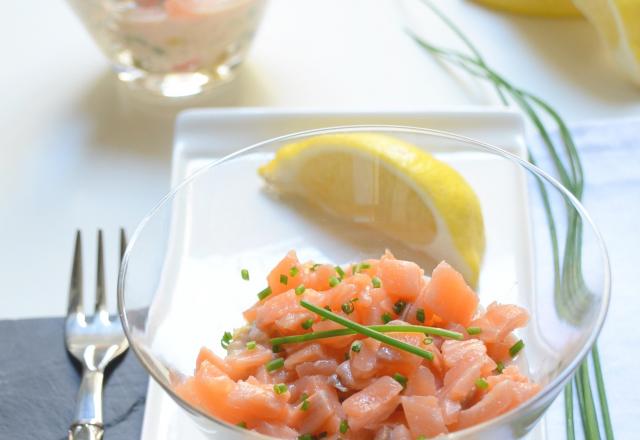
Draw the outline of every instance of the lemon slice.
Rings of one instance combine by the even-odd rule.
[[[521,14],[544,16],[554,17],[569,16],[579,16],[580,12],[573,4],[571,0],[473,0],[478,3],[498,9]]]
[[[259,173],[267,182],[283,192],[297,194],[342,218],[364,223],[438,259],[444,259],[459,270],[471,285],[477,285],[480,266],[485,247],[484,225],[479,200],[469,185],[457,171],[416,146],[394,137],[375,133],[348,133],[316,136],[283,146],[277,152],[273,160],[259,168]]]

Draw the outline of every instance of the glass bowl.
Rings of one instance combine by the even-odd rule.
[[[389,247],[397,257],[417,260],[427,273],[443,256],[422,254],[399,242],[394,242],[366,226],[367,219],[340,220],[301,201],[283,198],[268,190],[256,171],[283,144],[317,135],[332,133],[378,132],[404,139],[430,152],[459,171],[478,194],[484,216],[486,247],[478,289],[482,306],[495,301],[519,304],[530,311],[532,321],[518,334],[527,343],[521,361],[535,381],[544,386],[539,393],[519,407],[492,420],[448,435],[451,439],[519,438],[528,434],[592,347],[605,318],[609,300],[610,275],[607,255],[602,239],[582,205],[558,182],[518,156],[488,144],[449,133],[419,128],[387,126],[354,126],[322,129],[291,134],[255,144],[203,167],[169,193],[138,226],[125,253],[118,282],[118,303],[120,316],[131,347],[154,380],[214,438],[266,438],[211,417],[174,394],[172,382],[192,374],[199,349],[204,345],[223,355],[220,339],[224,331],[243,325],[241,312],[255,302],[257,293],[264,287],[266,275],[288,250],[295,249],[302,261],[310,259],[338,264],[379,256]],[[375,170],[381,164],[368,161],[370,185],[380,185]],[[243,281],[239,275],[242,268],[250,269],[251,281]],[[555,228],[549,228],[549,215],[554,218]],[[395,188],[379,188],[392,193]]]
[[[119,79],[135,88],[166,97],[185,97],[199,94],[234,77],[236,70],[244,59],[262,17],[266,0],[67,0],[99,47],[111,62]]]

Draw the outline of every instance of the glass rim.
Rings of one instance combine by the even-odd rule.
[[[525,411],[540,406],[547,397],[567,382],[592,348],[604,324],[609,307],[611,290],[611,277],[609,256],[602,236],[591,217],[582,204],[569,190],[548,173],[513,153],[488,143],[446,131],[402,125],[365,124],[336,126],[299,131],[274,137],[250,145],[206,164],[181,181],[166,194],[160,200],[138,224],[126,248],[118,274],[117,291],[117,299],[118,311],[125,334],[136,356],[147,372],[164,391],[185,410],[194,415],[213,422],[222,427],[247,435],[246,430],[210,415],[187,402],[175,393],[149,365],[140,349],[132,338],[126,312],[124,285],[131,250],[148,222],[171,200],[185,187],[213,168],[272,143],[294,140],[316,135],[342,133],[365,132],[392,132],[408,134],[429,135],[472,145],[474,148],[498,155],[516,164],[550,184],[570,202],[571,206],[590,227],[596,238],[602,259],[603,281],[602,302],[596,317],[594,329],[588,337],[586,342],[569,364],[561,371],[535,395],[519,406],[499,416],[473,426],[447,434],[447,438],[454,439],[480,434],[487,428],[498,425],[507,425]],[[250,432],[253,437],[267,439],[272,437],[256,432]]]

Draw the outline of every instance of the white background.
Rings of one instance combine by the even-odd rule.
[[[154,105],[131,95],[114,81],[107,63],[64,1],[8,1],[0,18],[0,38],[3,58],[0,72],[0,317],[32,317],[64,314],[74,229],[85,231],[85,251],[93,253],[93,235],[97,226],[106,229],[109,251],[108,268],[112,289],[115,281],[115,232],[121,224],[131,232],[138,221],[168,189],[174,116],[182,105]],[[329,109],[419,109],[466,104],[495,104],[495,96],[487,88],[447,68],[422,51],[405,35],[393,0],[273,0],[249,57],[237,80],[194,104],[202,106],[269,106]],[[584,20],[546,20],[493,13],[466,1],[450,0],[439,2],[475,41],[491,64],[513,81],[551,101],[569,121],[640,115],[640,90],[617,76],[594,30]],[[85,273],[86,285],[92,284],[93,272]]]

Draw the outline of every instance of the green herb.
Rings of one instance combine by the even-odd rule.
[[[257,345],[256,341],[250,341],[246,343],[246,348],[249,350],[254,350],[257,346]]]
[[[283,383],[278,383],[280,384],[274,384],[274,386],[273,388],[275,393],[279,395],[286,393],[288,390],[288,389],[287,385]]]
[[[337,277],[333,276],[329,278],[329,283],[330,287],[334,287],[338,285],[340,282],[340,281]]]
[[[363,270],[369,269],[372,266],[368,263],[366,262],[362,262],[352,266],[352,272],[353,274],[361,272]]]
[[[305,411],[308,410],[309,406],[308,395],[307,393],[302,393],[301,398],[301,404],[300,409],[301,411]]]
[[[267,372],[272,372],[281,368],[284,366],[284,359],[282,358],[275,358],[265,364],[265,369],[266,367]]]
[[[339,431],[341,434],[345,434],[348,431],[349,427],[347,420],[343,420],[345,419],[341,420],[339,427]]]
[[[355,341],[352,345],[350,350],[357,353],[361,351],[362,346],[362,342],[360,341]]]
[[[308,434],[303,434],[299,436],[298,435],[298,440],[314,440],[314,439],[313,435],[306,433]]]
[[[392,376],[394,380],[395,380],[402,385],[403,389],[407,387],[406,386],[408,381],[407,377],[399,373],[396,373]]]
[[[380,279],[376,276],[375,275],[372,279],[372,284],[374,288],[380,288],[382,284]]]
[[[352,301],[344,303],[341,306],[341,308],[344,313],[348,315],[354,312],[354,307]]]
[[[298,296],[302,295],[305,291],[306,289],[304,285],[302,284],[301,284],[295,288],[295,294]]]
[[[221,344],[222,348],[226,350],[232,341],[233,340],[233,336],[231,332],[225,331],[221,340]]]
[[[290,268],[289,274],[292,278],[296,276],[299,272],[299,271],[298,267],[294,266]]]
[[[269,287],[268,287],[259,292],[257,296],[258,296],[259,300],[263,300],[269,296],[272,292],[271,288]]]
[[[396,314],[399,315],[403,312],[406,306],[407,305],[405,301],[401,300],[399,300],[393,305],[393,309]]]
[[[481,333],[482,333],[482,329],[479,327],[468,327],[466,330],[469,335],[477,335]]]
[[[424,323],[425,321],[425,312],[423,308],[419,308],[416,312],[416,320],[421,323]]]
[[[426,337],[423,341],[423,342],[425,345],[429,345],[433,343],[433,338],[431,337]]]
[[[488,383],[484,378],[477,378],[475,382],[476,387],[480,389],[487,389],[489,384]]]
[[[241,271],[241,275],[242,279],[248,281],[250,279],[249,272],[247,269],[242,269]]]
[[[372,338],[398,349],[406,351],[424,358],[428,360],[433,360],[433,354],[408,343],[395,339],[380,332],[347,319],[341,316],[325,310],[303,300],[300,305],[309,310],[317,314],[341,325],[356,332]]]
[[[423,435],[421,435],[417,437],[416,440],[427,440],[427,437]]]
[[[242,421],[236,424],[237,427],[238,425],[238,427],[246,429],[247,427],[247,425],[245,421]]]
[[[279,353],[281,350],[281,346],[276,344],[273,344],[272,347],[272,352],[275,353]]]
[[[339,275],[340,279],[343,279],[345,275],[345,273],[343,269],[339,266],[336,266],[335,269],[336,273]]]
[[[314,322],[314,320],[310,318],[306,320],[301,324],[301,325],[303,329],[309,329],[313,326]]]
[[[509,353],[512,358],[514,357],[524,348],[524,344],[523,340],[519,340],[509,348]]]
[[[381,333],[399,332],[410,333],[418,333],[441,336],[446,338],[458,340],[463,340],[464,336],[461,333],[436,327],[432,327],[415,325],[375,325],[366,327]],[[289,336],[277,337],[270,340],[272,345],[277,346],[284,344],[301,343],[313,340],[357,334],[359,332],[349,329],[336,329]],[[428,344],[433,342],[432,338],[425,338],[431,341],[424,343]],[[329,312],[332,310],[323,309]]]
[[[503,374],[502,373],[505,367],[504,363],[502,361],[498,361],[496,365],[496,370],[499,374]]]
[[[315,272],[317,268],[318,267],[322,265],[319,263],[315,263],[317,264],[313,264],[310,269],[311,272]]]
[[[461,30],[429,0],[422,0],[423,4],[431,10],[460,40],[469,51],[469,55],[458,51],[436,46],[426,41],[411,29],[407,30],[417,43],[433,55],[462,68],[471,74],[491,82],[505,105],[512,103],[519,106],[538,132],[550,156],[561,183],[580,201],[584,188],[584,176],[581,161],[571,134],[564,120],[552,106],[536,96],[515,86],[487,65],[479,51]],[[556,308],[561,317],[570,322],[576,322],[582,318],[588,309],[590,294],[582,275],[582,224],[578,214],[568,209],[565,250],[561,258],[558,231],[547,190],[542,182],[538,181],[543,206],[549,227],[552,249],[555,278],[554,288]],[[578,391],[578,400],[586,436],[599,438],[598,420],[591,394],[591,385],[588,379],[588,361],[582,363],[587,371],[582,381],[580,374],[576,374],[573,379]],[[597,347],[595,343],[591,353],[605,436],[609,440],[613,439],[613,432]],[[565,389],[566,428],[568,437],[573,439],[575,435],[573,415],[573,387],[569,382]],[[542,117],[546,118],[558,127],[560,141],[554,141]],[[537,161],[530,148],[529,161],[536,166]],[[584,313],[574,310],[582,304]],[[564,150],[565,163],[561,156],[560,150]]]
[[[381,315],[381,319],[384,324],[386,324],[392,320],[392,317],[390,313],[386,312]]]
[[[288,283],[288,276],[284,274],[280,274],[279,278],[279,282],[284,285],[287,285]]]

